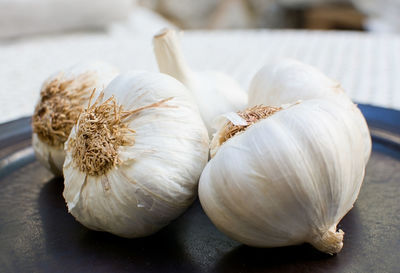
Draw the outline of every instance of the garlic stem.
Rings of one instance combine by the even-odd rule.
[[[332,255],[337,253],[341,250],[343,246],[343,242],[344,232],[339,229],[336,233],[336,227],[334,227],[324,233],[313,238],[310,243],[316,248],[321,251]]]
[[[189,84],[192,72],[185,60],[176,31],[167,28],[162,30],[156,35],[155,35],[153,40],[154,50],[156,57],[159,69],[161,73],[167,74],[177,79],[186,86]]]

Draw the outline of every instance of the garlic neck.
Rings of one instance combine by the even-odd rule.
[[[178,37],[176,31],[169,29],[163,29],[160,33],[154,36],[153,40],[154,50],[159,69],[161,73],[167,74],[173,77],[181,82],[186,86],[188,86],[193,73],[187,64],[184,58]]]
[[[332,255],[337,253],[341,250],[343,246],[343,241],[344,233],[341,229],[336,232],[336,227],[334,227],[324,233],[321,233],[313,237],[310,242],[315,248],[321,251]]]

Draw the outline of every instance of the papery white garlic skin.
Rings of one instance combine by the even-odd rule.
[[[46,80],[42,85],[41,90],[45,88],[54,80],[58,79],[65,81],[76,79],[80,76],[84,75],[90,78],[90,84],[84,89],[87,89],[86,99],[82,98],[81,106],[86,106],[91,93],[95,89],[94,97],[96,97],[118,73],[118,71],[115,67],[103,62],[97,61],[95,62],[79,63],[69,68],[55,73]],[[42,164],[56,176],[62,176],[62,169],[65,156],[64,149],[64,145],[60,143],[56,145],[51,145],[40,138],[37,133],[34,132],[32,136],[32,145],[34,149],[36,157]],[[40,104],[41,97],[37,104]],[[68,100],[67,96],[65,99]]]
[[[313,66],[306,64],[294,59],[286,58],[282,58],[271,61],[260,69],[252,79],[249,89],[249,106],[257,105],[261,103],[268,105],[273,105],[277,106],[288,103],[292,103],[299,100],[303,100],[315,98],[340,97],[348,98],[344,93],[339,82],[329,78]]]
[[[155,53],[160,72],[170,75],[182,82],[192,93],[199,107],[202,118],[205,123],[210,136],[215,132],[212,126],[213,120],[221,114],[242,109],[247,105],[247,95],[233,78],[221,72],[215,71],[195,71],[191,70],[184,58],[177,34],[174,30],[169,29],[165,29],[155,36],[153,41]]]
[[[55,176],[60,177],[62,176],[62,167],[65,159],[64,146],[51,146],[44,142],[39,139],[37,134],[33,132],[32,139],[32,144],[34,151],[35,155],[39,162],[54,174]]]
[[[291,104],[299,101],[318,98],[323,99],[335,100],[342,106],[353,110],[354,114],[350,117],[356,120],[354,124],[361,133],[362,131],[365,150],[364,151],[364,161],[367,162],[370,155],[371,140],[369,131],[364,118],[361,112],[354,104],[344,91],[339,82],[331,79],[314,67],[294,59],[286,58],[282,58],[270,62],[263,66],[256,74],[252,80],[249,88],[248,107],[259,105],[278,106],[285,104]]]
[[[71,142],[76,140],[81,119],[73,129],[66,144],[66,159],[64,165],[65,188],[63,194],[70,213],[81,223],[91,229],[109,232],[124,237],[140,237],[149,235],[159,230],[186,210],[196,197],[198,179],[208,159],[208,147],[209,141],[207,131],[202,121],[194,101],[184,86],[172,77],[161,73],[135,72],[131,71],[121,74],[111,82],[104,92],[104,100],[114,95],[118,104],[122,105],[126,112],[169,98],[164,107],[147,108],[127,119],[126,125],[133,130],[134,144],[118,147],[118,155],[121,163],[101,175],[89,175],[79,169],[74,160]]]
[[[337,225],[342,218],[352,207],[358,195],[363,179],[366,165],[365,150],[371,150],[371,142],[364,139],[364,131],[359,129],[367,124],[358,125],[358,107],[346,107],[328,99],[309,99],[293,105],[253,124],[244,131],[237,134],[218,147],[215,156],[209,161],[202,174],[199,184],[199,198],[206,213],[219,229],[234,239],[251,246],[264,247],[273,247],[294,245],[307,242],[324,252],[332,254],[338,252],[342,247],[343,232],[336,230]],[[219,138],[220,129],[213,138]]]

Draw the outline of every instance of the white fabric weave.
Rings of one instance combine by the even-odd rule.
[[[236,78],[243,87],[247,88],[252,77],[263,64],[272,58],[279,57],[293,57],[318,67],[325,73],[341,82],[347,93],[358,103],[366,103],[400,110],[400,36],[390,35],[374,35],[356,32],[283,31],[255,30],[253,31],[186,31],[183,37],[183,48],[191,67],[198,69],[216,69],[224,71]],[[152,50],[151,32],[145,35],[128,32],[124,36],[120,28],[117,33],[101,34],[78,34],[44,38],[7,44],[0,44],[0,123],[30,115],[38,98],[41,84],[45,78],[57,70],[71,65],[77,62],[100,59],[114,64],[123,71],[130,69],[158,70]]]

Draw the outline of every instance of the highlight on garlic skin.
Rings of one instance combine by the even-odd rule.
[[[92,63],[82,63],[71,67],[63,71],[58,72],[47,79],[42,85],[39,100],[36,105],[32,119],[32,126],[33,130],[32,143],[37,159],[56,176],[62,176],[62,168],[65,156],[64,149],[64,143],[67,139],[71,130],[83,108],[87,105],[89,99],[94,89],[96,95],[117,75],[118,71],[110,65],[100,62],[94,62]]]
[[[249,106],[253,106],[262,103],[268,105],[280,105],[306,99],[317,98],[337,98],[346,99],[351,105],[353,104],[343,91],[339,82],[331,79],[314,67],[294,59],[286,58],[274,60],[262,67],[256,74],[251,81],[248,93],[249,95]]]
[[[280,81],[281,86],[269,80],[271,86],[279,86],[280,90],[273,90],[275,96],[274,101],[288,104],[277,106],[269,106],[263,103],[270,98],[259,93],[258,105],[251,105],[246,110],[224,115],[224,122],[218,123],[218,129],[211,143],[212,157],[202,173],[199,185],[199,198],[206,213],[218,228],[232,238],[245,244],[258,247],[277,247],[309,243],[322,252],[333,254],[337,253],[342,249],[344,232],[337,229],[338,223],[352,207],[357,198],[365,173],[365,169],[371,150],[371,141],[366,122],[357,106],[347,101],[344,96],[340,99],[331,94],[326,96],[320,94],[334,92],[333,90],[310,90],[313,94],[295,83]],[[274,75],[279,79],[285,78],[285,75]],[[303,99],[293,103],[290,99]],[[321,81],[311,77],[310,81]],[[258,85],[258,91],[262,92],[262,87]],[[249,102],[257,101],[250,97]],[[314,84],[307,81],[308,86]],[[265,91],[271,87],[266,85]]]
[[[121,74],[112,81],[96,101],[92,101],[89,107],[82,112],[66,143],[66,159],[64,165],[65,188],[63,194],[70,213],[82,224],[91,229],[109,232],[119,236],[132,238],[146,236],[156,232],[181,214],[196,199],[198,180],[208,158],[208,135],[194,101],[184,86],[172,77],[160,73],[138,72],[131,71]]]
[[[320,98],[325,99],[334,100],[342,106],[354,110],[355,115],[352,116],[357,120],[355,125],[359,131],[363,132],[364,148],[365,146],[364,156],[366,162],[369,159],[371,142],[368,128],[365,124],[365,120],[361,112],[354,104],[344,91],[339,82],[331,79],[314,67],[294,59],[286,58],[273,60],[261,68],[252,79],[249,89],[249,98],[248,107],[253,107],[261,104],[271,106],[279,106],[292,103],[303,100]]]
[[[160,72],[170,75],[182,82],[192,93],[199,107],[202,118],[205,123],[210,136],[216,131],[212,127],[213,120],[222,113],[237,111],[244,108],[247,103],[247,94],[241,88],[236,81],[224,73],[216,71],[192,71],[185,60],[176,31],[169,29],[164,29],[159,34],[155,35],[153,40],[154,50],[159,68]]]

